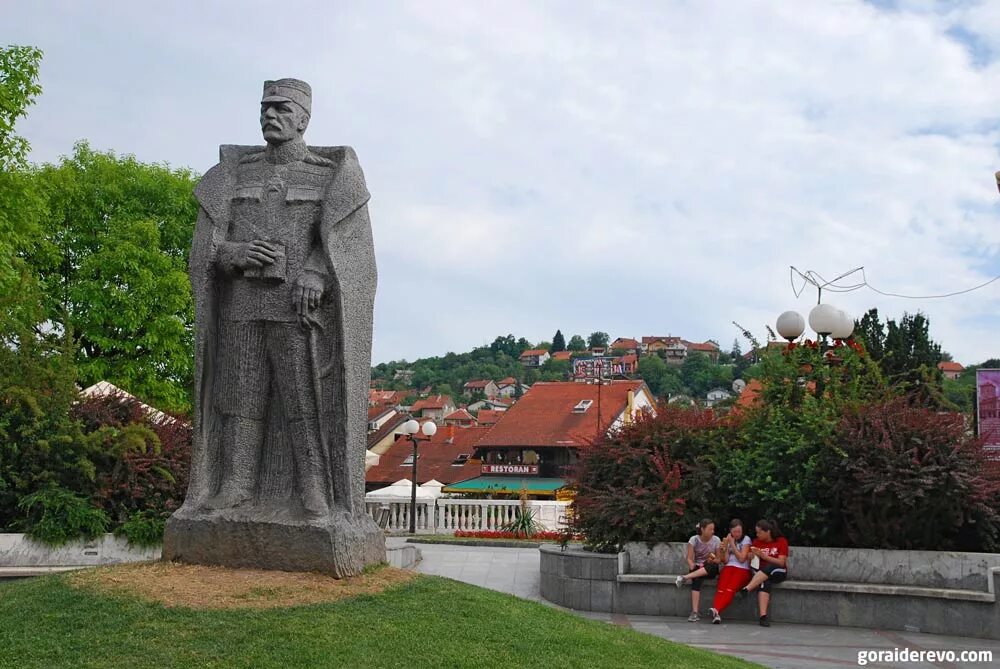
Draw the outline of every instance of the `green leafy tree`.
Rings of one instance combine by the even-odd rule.
[[[42,52],[34,47],[10,46],[0,49],[0,345],[10,345],[9,339],[17,330],[33,326],[41,320],[40,299],[37,283],[22,257],[24,251],[39,237],[39,220],[44,211],[44,204],[27,171],[26,159],[29,146],[27,141],[15,133],[15,122],[26,115],[27,109],[41,91],[37,81]]]
[[[572,351],[577,352],[585,351],[588,345],[581,335],[573,335],[570,339],[567,346],[568,350]]]
[[[26,139],[17,135],[15,131],[16,121],[26,115],[27,109],[42,90],[37,82],[42,53],[39,49],[28,46],[12,46],[0,48],[0,171],[6,171],[13,168],[21,168],[25,166],[29,145]]]
[[[588,348],[607,348],[610,343],[610,338],[609,333],[598,331],[590,334],[587,341]]]
[[[47,213],[41,224],[42,237],[29,252],[28,260],[41,285],[44,317],[60,329],[73,332],[78,346],[77,362],[81,386],[106,379],[160,408],[176,411],[189,409],[193,355],[193,301],[185,267],[197,211],[192,193],[196,180],[192,172],[139,162],[132,157],[92,151],[86,143],[78,143],[72,156],[35,170],[33,178],[46,201]]]
[[[550,358],[543,363],[538,369],[540,381],[567,381],[572,371],[572,363],[568,360],[558,360]]]
[[[566,342],[564,337],[560,330],[557,330],[553,337],[552,342],[551,352],[558,352],[566,350]]]

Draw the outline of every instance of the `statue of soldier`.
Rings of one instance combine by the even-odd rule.
[[[207,172],[194,192],[201,205],[189,264],[196,308],[195,415],[189,490],[183,505],[168,522],[163,557],[201,563],[324,571],[339,576],[357,573],[368,564],[385,560],[384,538],[365,511],[363,501],[368,389],[376,271],[364,176],[351,147],[307,147],[303,137],[311,116],[311,87],[298,79],[265,81],[260,116],[265,147],[222,145],[219,163]]]

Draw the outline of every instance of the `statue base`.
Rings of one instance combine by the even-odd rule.
[[[320,572],[339,578],[360,574],[366,567],[386,561],[385,535],[367,514],[357,517],[344,512],[322,518],[295,520],[255,519],[232,514],[182,514],[183,510],[171,516],[166,523],[162,553],[163,559],[188,563],[271,570]]]

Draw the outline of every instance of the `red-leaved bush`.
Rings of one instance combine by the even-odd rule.
[[[963,414],[938,412],[913,406],[904,397],[863,405],[845,413],[837,429],[836,443],[843,452],[841,464],[832,474],[846,532],[852,545],[861,547],[912,549],[1000,549],[1000,463],[987,459],[982,444],[967,428]]]
[[[665,404],[658,407],[656,417],[643,414],[605,441],[582,449],[577,470],[571,480],[577,491],[572,514],[573,531],[585,535],[588,543],[598,550],[615,550],[628,541],[665,541],[688,535],[705,509],[718,504],[709,498],[715,488],[711,465],[706,461],[713,438],[733,428],[728,420],[719,418],[710,410],[677,407]]]
[[[124,395],[85,398],[73,407],[72,414],[82,423],[86,438],[93,447],[97,488],[94,502],[102,508],[116,525],[139,513],[164,518],[182,503],[186,490],[192,431],[191,426],[185,421],[167,416],[151,417],[135,399]]]

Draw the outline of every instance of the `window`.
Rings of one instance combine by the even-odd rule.
[[[583,413],[587,411],[593,403],[593,400],[581,400],[572,410],[573,413]]]
[[[413,454],[411,454],[407,456],[407,457],[400,466],[413,466]],[[419,459],[419,454],[418,457]]]
[[[470,458],[470,454],[459,454],[457,458],[452,462],[452,466],[461,466],[465,464]]]

